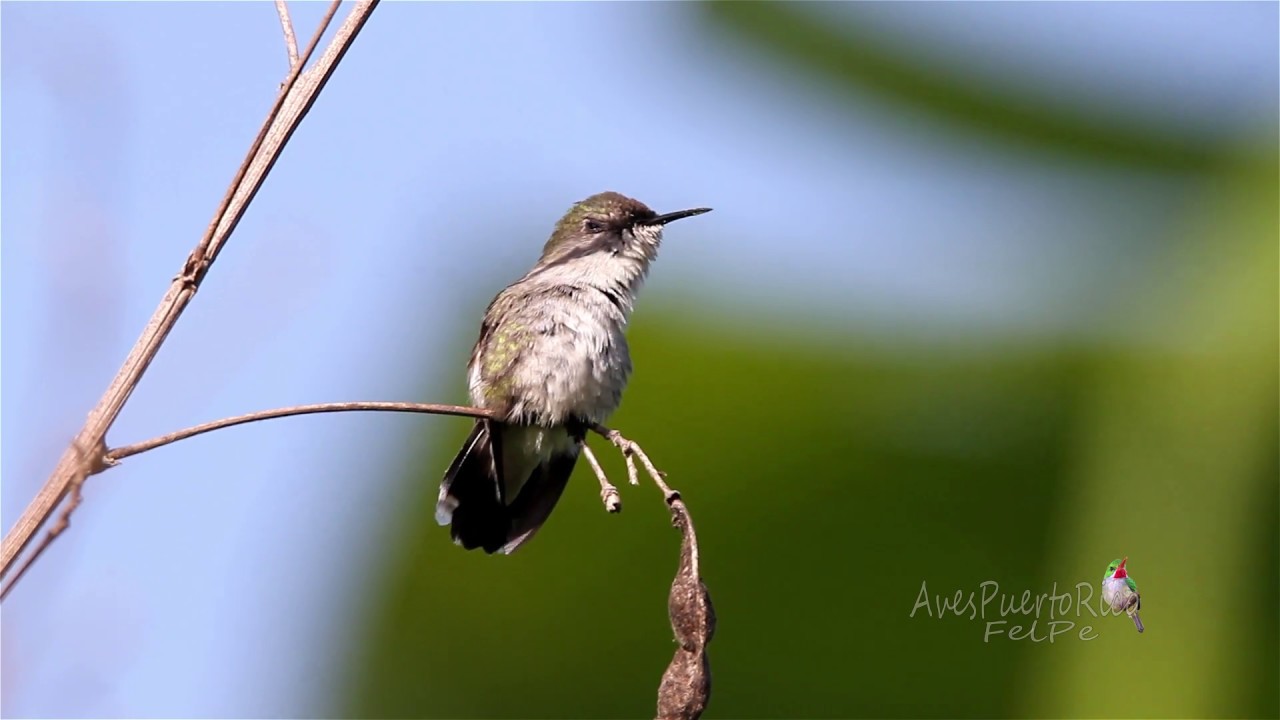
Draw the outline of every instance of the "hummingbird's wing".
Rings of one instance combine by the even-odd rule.
[[[559,500],[576,464],[578,449],[576,444],[571,452],[554,455],[536,468],[509,507],[510,525],[508,532],[508,540],[501,551],[507,554],[514,552],[519,546],[530,539],[547,519]]]
[[[1129,590],[1136,593],[1137,589],[1135,580],[1131,577],[1125,577],[1126,583]]]
[[[506,414],[516,402],[512,394],[511,377],[532,346],[535,335],[532,324],[524,319],[522,311],[527,305],[528,298],[515,290],[514,286],[505,290],[494,299],[487,310],[469,360],[468,369],[473,401],[485,408]]]

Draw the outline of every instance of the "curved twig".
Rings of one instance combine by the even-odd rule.
[[[125,458],[182,440],[219,429],[271,419],[311,414],[347,412],[397,412],[467,417],[500,420],[500,416],[495,412],[474,407],[442,404],[381,401],[323,403],[288,407],[262,411],[226,418],[195,426],[137,443],[112,449],[106,452],[105,457],[110,466]]]
[[[619,432],[598,423],[588,424],[589,429],[607,440],[623,453],[630,483],[637,484],[636,457],[662,493],[671,513],[672,523],[682,534],[680,560],[668,598],[669,618],[678,646],[659,686],[656,718],[663,720],[695,720],[701,716],[710,699],[711,673],[706,647],[714,635],[716,618],[710,595],[701,577],[699,547],[691,516],[679,492],[665,483],[665,473],[657,469],[639,444],[626,438]],[[607,483],[602,472],[596,470],[603,484]]]

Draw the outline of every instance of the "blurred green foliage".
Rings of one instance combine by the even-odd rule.
[[[637,373],[613,425],[639,441],[682,491],[699,528],[705,576],[720,619],[710,650],[715,685],[708,715],[719,717],[1277,717],[1280,503],[1277,356],[1277,180],[1273,140],[1227,153],[1178,143],[1155,132],[1102,126],[1027,107],[1012,112],[985,89],[911,67],[908,48],[878,47],[864,37],[836,36],[788,6],[716,3],[704,9],[719,23],[823,74],[840,90],[872,88],[920,99],[942,119],[1097,159],[1202,173],[1202,193],[1176,224],[1184,233],[1117,297],[1103,322],[1128,339],[1112,345],[935,342],[899,347],[846,329],[705,315],[669,298],[645,297],[631,331]],[[606,516],[589,470],[581,463],[560,506],[538,537],[514,557],[489,557],[456,549],[432,519],[436,481],[467,430],[461,422],[408,460],[404,481],[421,496],[405,513],[367,599],[367,629],[353,655],[345,712],[367,717],[632,717],[652,714],[658,680],[671,653],[665,603],[680,541],[654,487],[623,488],[624,513]],[[1099,581],[1108,560],[1126,554],[1143,595],[1147,632],[1139,636],[1126,618],[1072,617],[1078,628],[1050,643],[984,637],[982,618],[910,616],[923,582],[931,596],[978,592],[983,581],[997,581],[1001,594],[1045,593]],[[607,471],[623,479],[621,461],[596,440]],[[1082,625],[1093,625],[1092,640],[1077,639]]]
[[[1028,97],[1025,88],[955,66],[920,60],[893,38],[854,22],[836,23],[816,11],[812,2],[712,2],[699,5],[712,27],[754,52],[761,51],[809,76],[824,80],[834,93],[869,96],[898,105],[902,110],[928,116],[951,128],[990,137],[1005,145],[1030,150],[1046,150],[1078,160],[1167,171],[1207,171],[1219,165],[1224,149],[1211,140],[1113,112],[1086,97],[1057,98],[1050,95]],[[839,9],[856,18],[858,4],[846,3]]]

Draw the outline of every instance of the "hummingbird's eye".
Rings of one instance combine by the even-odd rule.
[[[591,219],[584,220],[584,228],[587,232],[596,233],[603,231],[604,227],[601,222]]]

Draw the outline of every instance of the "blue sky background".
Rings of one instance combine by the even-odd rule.
[[[1123,341],[1095,317],[1144,252],[1114,241],[1124,227],[1158,235],[1168,196],[1189,191],[1177,178],[1044,162],[872,101],[846,101],[701,27],[694,7],[682,4],[389,4],[377,10],[292,142],[111,434],[110,444],[124,444],[221,416],[296,403],[364,399],[463,400],[465,346],[489,297],[530,265],[556,217],[574,200],[607,188],[634,195],[659,210],[708,205],[716,211],[671,233],[645,297],[657,303],[698,301],[749,329],[747,309],[829,330],[873,329],[893,343],[946,333],[970,342]],[[138,457],[91,481],[72,527],[3,606],[4,715],[309,715],[325,712],[356,593],[348,563],[376,550],[395,498],[378,485],[414,442],[450,419],[363,415],[287,420],[210,435]],[[0,76],[3,375],[1,520],[11,526],[107,384],[214,210],[287,71],[279,27],[271,3],[7,4],[0,9]],[[999,74],[1067,105],[1084,100],[1201,135],[1251,139],[1275,127],[1277,4],[886,4],[822,7],[838,22],[872,23],[930,57],[960,59],[976,71]],[[309,37],[323,4],[293,4],[300,42]]]

